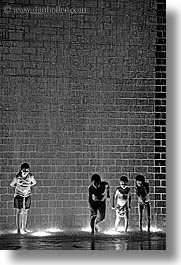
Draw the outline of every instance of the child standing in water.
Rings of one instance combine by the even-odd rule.
[[[97,174],[94,174],[91,178],[92,183],[89,187],[89,203],[91,215],[90,218],[91,219],[90,222],[91,230],[92,234],[93,234],[98,231],[98,223],[105,220],[106,206],[106,200],[107,198],[110,199],[109,190],[109,185],[107,182],[103,181],[101,181],[101,177]]]
[[[137,197],[138,205],[139,223],[139,227],[140,231],[142,231],[142,227],[143,211],[144,207],[147,212],[147,231],[150,232],[150,207],[149,190],[149,182],[148,184],[145,180],[145,177],[142,175],[137,175],[136,180],[136,186],[135,188]]]
[[[129,214],[129,209],[131,209],[131,198],[130,189],[127,185],[128,183],[128,179],[126,176],[122,176],[120,179],[120,186],[116,188],[113,198],[112,209],[115,209],[116,211],[115,228],[116,232],[118,230],[118,226],[120,222],[121,218],[124,218],[125,224],[125,231],[126,233],[128,228]],[[115,200],[116,202],[116,207],[115,204]]]
[[[15,187],[14,200],[14,207],[16,210],[16,221],[17,233],[19,234],[23,233],[21,234],[27,233],[27,228],[26,230],[27,222],[27,214],[31,204],[31,186],[33,186],[37,183],[34,177],[30,172],[30,168],[29,164],[25,163],[24,162],[21,166],[19,173],[14,177],[10,184],[11,187]]]

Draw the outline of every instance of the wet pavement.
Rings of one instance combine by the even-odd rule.
[[[166,234],[162,232],[153,232],[149,233],[145,232],[134,232],[111,234],[97,233],[94,237],[88,232],[84,232],[63,232],[49,233],[45,232],[35,233],[31,233],[20,235],[14,233],[0,234],[0,249],[3,250],[166,250]]]

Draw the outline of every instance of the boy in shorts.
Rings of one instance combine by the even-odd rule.
[[[129,213],[129,209],[131,209],[131,198],[130,189],[127,185],[128,183],[128,179],[126,176],[122,176],[120,179],[120,186],[116,188],[113,198],[112,209],[115,209],[116,211],[115,228],[116,232],[118,230],[118,226],[120,222],[121,218],[124,218],[125,224],[125,232],[127,232],[128,227]],[[115,200],[116,202],[116,207],[115,204]]]
[[[147,231],[150,232],[150,207],[149,190],[149,182],[148,184],[145,180],[145,177],[142,175],[137,175],[136,178],[136,187],[135,187],[137,198],[138,205],[139,223],[139,228],[142,233],[142,225],[143,213],[144,207],[147,212]]]
[[[26,230],[27,222],[27,214],[31,204],[31,186],[33,186],[37,183],[34,177],[30,172],[30,168],[29,164],[25,163],[24,162],[21,166],[19,173],[14,177],[10,184],[11,187],[15,187],[14,200],[14,207],[16,210],[16,222],[17,232],[18,234],[22,234],[27,233],[27,228]]]
[[[89,199],[90,213],[91,211],[90,218],[91,219],[90,221],[91,231],[94,236],[94,233],[98,231],[98,223],[105,220],[106,206],[106,199],[109,198],[110,198],[109,191],[109,185],[107,182],[103,181],[101,181],[101,177],[97,174],[94,174],[91,178],[92,183],[89,187]]]

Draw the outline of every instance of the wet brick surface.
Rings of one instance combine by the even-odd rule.
[[[99,233],[94,236],[87,232],[72,232],[70,233],[61,232],[57,233],[51,233],[44,236],[35,236],[34,233],[29,233],[24,235],[10,234],[4,234],[0,236],[0,250],[19,250],[23,249],[30,250],[39,250],[43,249],[52,250],[109,250],[166,250],[166,237],[165,233],[159,232],[154,233],[138,232],[122,233],[115,235],[108,235],[101,233]]]

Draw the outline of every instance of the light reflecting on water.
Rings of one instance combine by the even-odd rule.
[[[52,234],[45,232],[47,231],[38,231],[33,233],[30,235],[42,237],[43,236],[48,236]]]
[[[115,250],[128,250],[128,243],[126,242],[121,243],[123,244],[117,243],[115,243]]]
[[[49,228],[45,230],[46,232],[51,233],[55,233],[62,232],[65,230],[60,230],[62,229],[51,227],[53,228]]]
[[[111,228],[107,230],[103,231],[100,231],[103,233],[107,235],[119,235],[121,233],[125,233],[124,228],[124,226],[120,226],[116,232],[115,228]],[[150,232],[154,233],[159,232],[164,232],[163,230],[154,226],[151,226],[150,231]],[[86,232],[91,232],[91,228],[89,227],[85,227],[81,229],[81,231]],[[139,231],[139,230],[128,229],[128,232],[134,232]],[[147,227],[143,227],[143,232],[146,232],[147,231]]]
[[[119,234],[124,232],[124,230],[125,230],[123,226],[119,226],[118,230],[115,230],[115,228],[112,228],[105,231],[104,234],[111,235],[119,235]]]
[[[27,234],[35,236],[40,237],[48,236],[54,233],[59,233],[63,232],[66,233],[66,230],[54,227],[52,227],[45,229],[36,231],[38,230],[32,231],[33,230],[28,230],[27,233],[23,233],[23,231],[21,231],[21,234]],[[119,235],[125,233],[124,230],[124,226],[120,226],[117,231],[113,227],[109,229],[100,231],[101,234],[110,235]],[[155,233],[164,232],[164,230],[155,226],[151,226],[150,231],[151,233]],[[17,230],[15,229],[13,230],[8,230],[0,231],[0,235],[11,234],[17,234]],[[88,227],[84,227],[80,230],[83,232],[91,233],[91,229],[90,226],[86,226]],[[131,232],[131,233],[138,232],[139,232],[139,229],[134,230],[132,229],[128,229],[128,233]],[[143,227],[143,232],[147,232],[147,226]]]
[[[104,232],[104,234],[109,235],[119,235],[121,233],[119,231],[113,230],[108,230]]]
[[[17,229],[9,231],[13,234],[16,234],[17,233]]]
[[[36,231],[38,232],[31,233],[31,235],[39,237],[43,237],[51,235],[51,234],[45,231]]]
[[[17,234],[17,229],[12,230],[8,231],[8,232],[13,234]],[[7,232],[7,231],[6,230],[6,232]],[[5,233],[5,232],[4,231],[4,233]]]
[[[73,231],[71,232],[67,230],[61,231],[63,230],[53,227],[50,228],[37,230],[31,233],[27,233],[27,235],[13,235],[18,231],[14,230],[8,230],[8,233],[0,235],[0,249],[32,249],[30,250],[48,249],[57,250],[55,249],[68,250],[72,249],[77,250],[119,250],[166,250],[166,234],[161,232],[159,228],[153,227],[151,229],[151,234],[144,231],[142,233],[137,230],[128,231],[128,233],[122,232],[122,230],[116,232],[113,228],[105,230],[105,232],[99,232],[93,236],[90,232],[90,227],[81,228],[84,231]]]
[[[122,232],[124,232],[124,227],[120,227],[117,231],[113,228],[103,231],[101,231],[99,232],[107,235],[118,235]],[[91,232],[91,228],[89,227],[85,227],[81,229],[81,231],[86,232]]]
[[[165,231],[160,228],[155,227],[157,226],[151,226],[150,228],[150,232],[156,233],[157,232],[163,232]],[[147,232],[147,227],[143,227],[142,231],[143,230],[145,232]],[[133,229],[133,231],[134,231],[134,230]]]
[[[17,229],[13,230],[8,230],[0,231],[0,235],[9,234],[17,234]]]
[[[85,227],[81,229],[81,231],[86,232],[91,232],[91,228],[89,227]]]
[[[44,230],[41,230],[31,233],[31,235],[41,237],[48,236],[52,234],[53,233],[59,233],[65,231],[55,227],[52,227]]]
[[[153,232],[165,232],[161,229],[156,227],[152,227],[151,225],[150,231]],[[145,230],[146,230],[146,229],[145,228]]]

